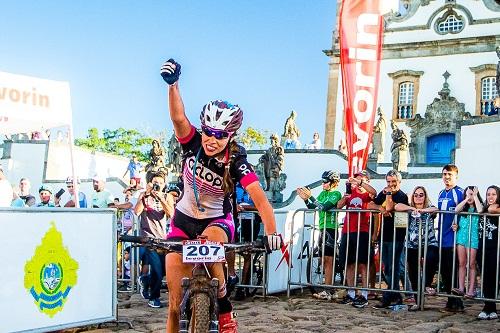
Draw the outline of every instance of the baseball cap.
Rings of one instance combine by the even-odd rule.
[[[354,177],[360,176],[365,177],[368,179],[370,179],[370,175],[369,174],[366,170],[363,170],[354,174]]]
[[[95,174],[93,178],[91,179],[94,181],[105,181],[105,177],[101,176],[103,175]]]

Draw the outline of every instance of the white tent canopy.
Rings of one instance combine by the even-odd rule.
[[[49,80],[3,72],[0,72],[0,134],[12,134],[39,131],[62,126],[72,126],[72,118],[71,103],[69,83]]]

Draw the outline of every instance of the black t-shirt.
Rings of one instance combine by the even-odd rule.
[[[484,242],[484,246],[487,248],[496,248],[498,245],[498,238],[499,216],[484,216],[481,220],[479,227],[479,246],[482,247],[483,245],[483,233],[485,237]]]
[[[394,227],[394,210],[387,216],[383,216],[382,222],[382,230],[379,234],[379,241],[383,231],[383,242],[389,242],[393,241]],[[394,205],[398,203],[409,205],[408,197],[403,191],[399,190],[396,192],[392,193],[392,198]],[[382,190],[374,200],[375,204],[383,206],[385,208],[386,195]],[[404,241],[406,234],[406,228],[396,228],[396,241]]]

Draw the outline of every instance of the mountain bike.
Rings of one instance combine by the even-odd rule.
[[[186,333],[190,332],[199,333],[219,333],[217,296],[219,284],[219,280],[211,277],[207,267],[208,263],[225,262],[225,250],[241,253],[244,252],[250,253],[267,251],[271,252],[264,246],[268,244],[266,239],[250,243],[234,244],[224,244],[210,241],[202,237],[193,240],[189,240],[181,242],[175,241],[170,241],[141,236],[135,236],[121,235],[119,241],[136,243],[146,247],[168,253],[173,252],[178,253],[182,253],[184,263],[193,264],[192,276],[183,278],[181,283],[182,291],[182,298],[180,306],[180,310],[179,333]]]

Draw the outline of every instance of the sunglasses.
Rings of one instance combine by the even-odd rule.
[[[423,193],[414,193],[413,196],[416,197],[421,197],[419,198],[425,197],[425,194]]]
[[[230,132],[222,130],[211,129],[211,128],[204,126],[201,127],[204,134],[209,137],[214,137],[219,140],[221,139],[225,139],[231,136],[232,132]]]
[[[69,188],[73,188],[73,185],[66,185],[68,189]]]
[[[328,180],[322,180],[322,183],[325,184],[330,183],[330,181]]]

